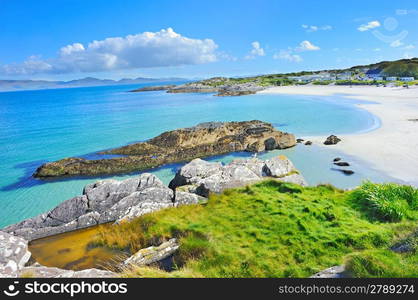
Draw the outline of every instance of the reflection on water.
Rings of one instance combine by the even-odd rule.
[[[32,241],[29,245],[29,250],[36,261],[42,265],[50,267],[55,267],[72,270],[81,270],[91,268],[95,268],[106,269],[111,267],[111,262],[116,263],[122,259],[125,255],[120,251],[115,250],[100,246],[93,245],[92,242],[99,231],[101,227],[110,225],[100,225],[97,226],[56,235]]]

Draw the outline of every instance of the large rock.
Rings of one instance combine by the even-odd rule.
[[[328,136],[324,143],[326,145],[334,145],[341,141],[341,139],[334,135],[330,135],[329,138]]]
[[[264,161],[256,158],[246,159],[237,159],[224,166],[218,163],[206,162],[200,159],[195,159],[178,170],[173,180],[171,181],[169,186],[177,191],[197,194],[204,197],[208,197],[209,193],[219,193],[228,188],[233,188],[256,182],[268,177],[276,178],[282,181],[295,183],[301,185],[306,185],[306,182],[293,165],[285,156],[280,156]]]
[[[195,184],[199,182],[203,179],[215,174],[219,173],[222,169],[222,164],[217,162],[215,163],[208,162],[204,160],[198,158],[193,160],[181,168],[176,174],[173,180],[169,183],[169,187],[172,188],[188,184]]]
[[[163,243],[157,247],[153,246],[140,250],[130,257],[123,262],[123,265],[127,266],[131,265],[140,266],[149,265],[155,263],[164,259],[172,255],[176,252],[179,247],[177,240],[173,238],[168,241]]]
[[[83,195],[67,200],[48,212],[9,226],[3,229],[6,232],[23,237],[29,241],[40,238],[70,231],[108,222],[117,221],[124,219],[130,219],[137,216],[167,207],[173,206],[174,196],[173,191],[164,185],[155,175],[144,173],[137,177],[130,178],[122,181],[112,180],[104,180],[94,183],[86,185],[83,191]]]
[[[79,271],[67,270],[54,267],[48,267],[37,264],[22,268],[19,272],[19,277],[47,278],[110,278],[118,276],[116,273],[110,271],[97,269],[87,269]]]
[[[98,154],[119,154],[125,156],[90,160],[82,158],[67,158],[54,162],[46,163],[37,169],[34,176],[38,178],[45,178],[49,177],[110,174],[123,173],[148,169],[170,163],[189,161],[195,158],[217,155],[240,151],[256,152],[293,147],[296,143],[294,135],[276,130],[270,123],[254,120],[253,121],[231,122],[214,122],[202,123],[190,128],[184,128],[166,132],[145,142],[137,143],[103,152]],[[108,188],[114,189],[112,182],[107,180],[105,186],[100,190],[95,189],[97,193],[106,193]],[[110,195],[110,202],[119,200]]]
[[[14,236],[0,230],[0,277],[17,277],[18,272],[22,269],[29,260],[32,254],[28,251],[28,242],[22,238]]]
[[[117,222],[126,221],[130,220],[145,214],[173,206],[174,194],[172,190],[168,188],[152,187],[139,192],[138,192],[127,197],[132,204],[125,209],[118,209],[119,213],[117,218]],[[120,205],[127,205],[124,203]]]
[[[268,176],[278,178],[284,177],[289,174],[292,173],[296,172],[296,170],[292,162],[284,156],[277,156],[271,159],[267,160],[266,160],[263,168],[263,172]]]
[[[175,200],[174,204],[177,208],[177,206],[194,204],[198,204],[206,201],[208,199],[203,197],[202,197],[194,193],[178,191],[176,191],[175,196]]]

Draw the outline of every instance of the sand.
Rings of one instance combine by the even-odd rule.
[[[337,135],[343,140],[336,145],[323,147],[332,147],[370,163],[373,168],[399,180],[418,186],[418,87],[412,87],[408,89],[400,87],[377,87],[363,86],[359,87],[339,86],[320,86],[307,85],[303,86],[287,86],[270,88],[259,93],[280,94],[295,94],[320,96],[341,95],[349,99],[366,100],[376,102],[375,104],[365,103],[355,105],[367,110],[379,118],[382,126],[374,130],[362,134]],[[316,144],[322,144],[327,136],[317,136],[313,137],[300,137],[310,139]]]

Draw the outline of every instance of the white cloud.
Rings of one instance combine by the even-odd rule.
[[[400,40],[396,40],[394,41],[389,45],[392,47],[396,47],[394,48],[402,46],[403,44]]]
[[[396,15],[401,15],[416,14],[418,13],[418,10],[414,9],[409,9],[411,10],[405,9],[397,9],[396,11]]]
[[[410,50],[415,49],[415,46],[411,44],[409,45],[408,45],[402,48],[405,50]]]
[[[364,24],[360,25],[357,29],[362,32],[367,31],[374,28],[380,27],[381,25],[379,21],[371,21],[366,24]]]
[[[274,60],[275,59],[279,59],[286,60],[292,62],[300,62],[303,60],[301,56],[296,54],[293,54],[292,50],[282,50],[277,53],[273,55]]]
[[[83,72],[92,72],[139,68],[143,68],[175,66],[199,64],[213,62],[217,60],[217,45],[212,39],[194,39],[183,36],[173,31],[173,29],[169,28],[156,32],[146,32],[124,37],[113,37],[98,41],[94,41],[85,46],[80,43],[65,46],[60,49],[56,58],[46,59],[42,59],[34,56],[23,62],[18,64],[12,64],[0,66],[0,73],[15,74],[56,73]]]
[[[292,48],[289,47],[287,50],[281,50],[272,57],[275,59],[281,59],[293,62],[299,62],[303,61],[303,58],[299,55],[294,53],[296,52],[315,51],[320,50],[320,48],[309,41],[305,40],[300,43],[298,47]]]
[[[320,47],[317,46],[313,44],[309,41],[305,40],[300,43],[299,47],[298,47],[294,50],[301,51],[315,51],[320,50]]]
[[[373,49],[373,51],[377,52],[381,51],[381,48],[377,48]]]
[[[303,23],[302,28],[304,28],[306,32],[314,32],[322,30],[325,31],[334,29],[333,28],[333,27],[329,25],[320,26],[314,25],[308,25],[304,24]]]
[[[258,56],[265,56],[265,52],[263,48],[261,47],[259,42],[257,41],[255,41],[251,43],[252,48],[250,52],[245,58],[246,59],[253,59]]]

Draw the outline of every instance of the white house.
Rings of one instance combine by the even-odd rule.
[[[413,81],[416,79],[413,77],[402,77],[401,76],[400,81],[409,82]]]
[[[382,81],[385,79],[381,76],[372,76],[374,77],[369,77],[371,81],[372,80],[378,81]]]
[[[391,77],[386,77],[386,80],[389,81],[396,81],[397,79],[397,77],[389,76]]]

